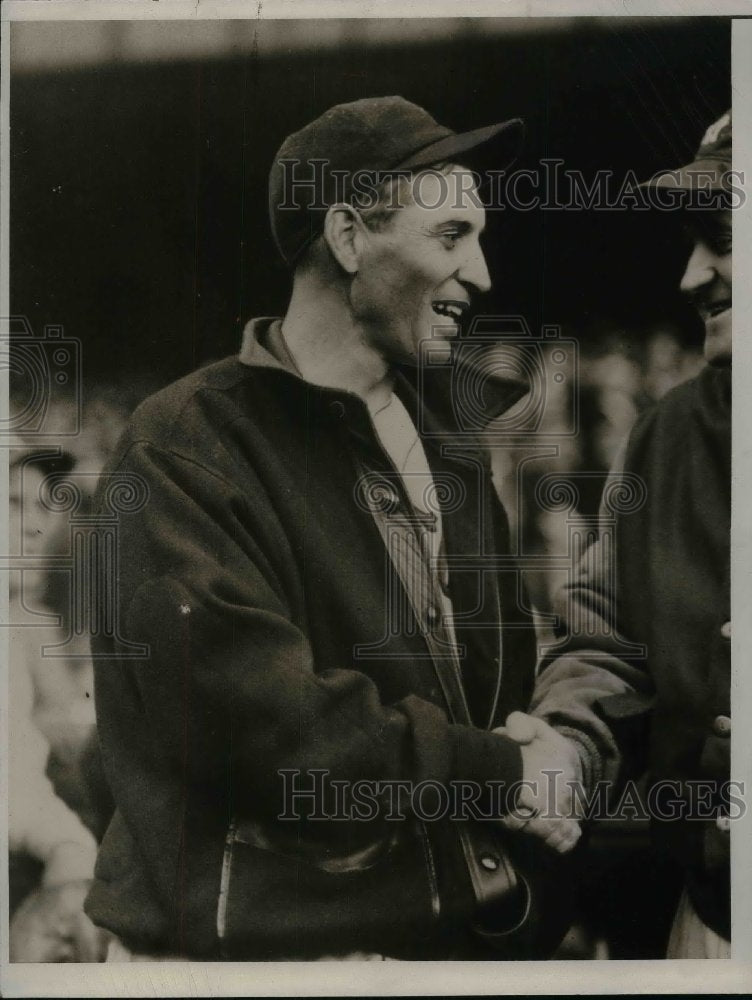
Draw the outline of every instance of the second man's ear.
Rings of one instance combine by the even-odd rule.
[[[348,274],[353,275],[358,272],[363,232],[363,223],[356,209],[349,205],[341,203],[329,207],[325,218],[324,229],[324,238],[334,258]]]

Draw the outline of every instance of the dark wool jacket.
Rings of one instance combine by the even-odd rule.
[[[605,716],[633,775],[647,768],[656,797],[650,803],[656,843],[683,866],[692,902],[702,919],[719,934],[730,937],[729,860],[729,825],[716,816],[734,811],[722,785],[730,778],[730,598],[729,593],[731,446],[731,369],[707,368],[695,379],[676,388],[638,422],[628,442],[623,471],[643,479],[647,501],[634,510],[616,514],[613,583],[603,575],[603,555],[595,545],[584,560],[581,579],[563,595],[562,613],[570,625],[577,619],[583,627],[569,636],[539,680],[536,698],[550,705],[571,696],[571,678],[579,670],[608,669],[628,678],[646,697],[620,696],[603,702]],[[688,782],[710,782],[702,802]],[[687,819],[694,796],[694,809],[705,818]],[[676,782],[658,795],[659,782]]]
[[[210,365],[168,387],[139,406],[107,472],[138,477],[148,486],[148,501],[119,516],[118,621],[94,642],[97,710],[102,756],[117,807],[102,844],[87,911],[95,922],[114,931],[133,947],[199,957],[263,958],[312,956],[357,950],[438,957],[441,934],[467,925],[474,903],[468,872],[451,823],[427,824],[413,836],[396,836],[394,822],[284,821],[281,769],[323,770],[342,782],[369,779],[515,781],[521,777],[521,750],[505,737],[489,733],[512,710],[528,707],[534,681],[535,637],[515,567],[492,573],[465,568],[451,571],[449,588],[465,653],[461,671],[474,726],[451,721],[422,630],[430,626],[407,615],[396,630],[388,603],[390,574],[384,544],[372,516],[357,499],[359,468],[394,471],[377,441],[364,403],[353,394],[312,386],[284,368],[262,345],[269,321],[253,321],[241,356]],[[395,389],[421,429],[434,479],[454,482],[460,502],[446,505],[443,524],[447,553],[475,558],[509,552],[508,525],[491,484],[489,459],[474,437],[445,448],[447,428],[455,433],[449,369],[427,373],[416,389],[414,372],[400,372]],[[490,418],[519,398],[525,387],[505,385]],[[147,644],[148,656],[136,657],[122,642]]]

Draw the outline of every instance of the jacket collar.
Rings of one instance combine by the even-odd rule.
[[[397,366],[395,370],[395,388],[415,419],[420,418],[419,426],[427,430],[430,436],[442,441],[475,438],[489,422],[503,414],[529,391],[528,383],[520,379],[488,376],[477,364],[464,360],[462,352],[447,363],[420,367]],[[249,321],[244,329],[239,359],[242,364],[254,368],[282,371],[307,385],[292,365],[284,360],[286,352],[280,333],[281,319],[277,317],[261,317]],[[473,430],[462,426],[462,413],[458,401],[471,391],[473,399],[472,414]],[[312,387],[322,393],[340,393],[344,391],[318,386]]]

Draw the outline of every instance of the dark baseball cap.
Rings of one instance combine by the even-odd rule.
[[[702,139],[694,160],[690,163],[673,170],[661,171],[642,186],[654,188],[672,188],[696,191],[704,189],[721,192],[727,191],[730,183],[729,173],[732,165],[732,114],[730,109],[707,129]]]
[[[269,176],[269,209],[272,232],[277,247],[288,266],[294,264],[302,251],[321,232],[327,208],[332,204],[351,201],[357,192],[358,175],[386,175],[392,171],[420,169],[461,157],[464,166],[482,165],[474,154],[482,148],[484,161],[498,169],[508,166],[517,157],[524,131],[522,120],[515,119],[460,133],[438,124],[427,111],[398,95],[363,99],[336,106],[285,139],[275,157]],[[471,153],[476,157],[472,164],[466,157]]]

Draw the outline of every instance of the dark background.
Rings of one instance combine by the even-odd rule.
[[[380,42],[378,22],[359,22],[342,44],[317,47],[315,23],[291,22],[283,28],[295,45],[257,45],[238,55],[138,61],[101,59],[85,66],[28,63],[36,32],[51,25],[12,25],[13,74],[11,88],[11,309],[27,316],[38,335],[46,323],[62,324],[67,335],[83,341],[84,387],[104,381],[126,385],[141,376],[159,385],[237,349],[241,326],[250,316],[284,312],[290,277],[274,256],[266,213],[266,179],[270,160],[283,138],[333,104],[370,95],[398,93],[426,107],[439,121],[460,131],[520,114],[527,122],[527,144],[518,166],[535,168],[541,157],[560,157],[587,176],[607,167],[619,177],[631,168],[642,178],[690,160],[706,127],[730,106],[730,19],[598,19],[497,22],[493,34],[467,24],[452,35],[432,33],[430,21],[401,44],[397,30]],[[683,254],[665,214],[628,212],[497,212],[489,221],[486,248],[495,288],[480,305],[482,312],[522,312],[534,328],[542,322],[563,324],[588,347],[614,327],[639,341],[654,322],[672,321],[688,345],[702,340],[695,318],[676,292]],[[56,25],[61,53],[78,25]]]

